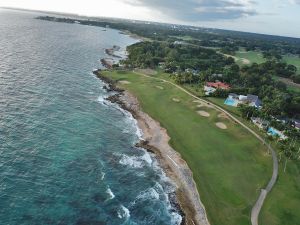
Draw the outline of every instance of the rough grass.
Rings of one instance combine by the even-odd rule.
[[[206,118],[197,114],[198,107],[193,98],[175,88],[169,84],[135,74],[130,72],[126,73],[114,72],[105,72],[104,74],[116,80],[123,79],[130,81],[132,83],[122,86],[137,96],[144,111],[160,122],[162,126],[166,128],[171,138],[170,143],[182,156],[187,162],[192,171],[202,200],[206,208],[211,225],[249,225],[251,209],[260,192],[260,188],[264,187],[271,176],[271,157],[265,154],[266,150],[264,146],[244,129],[227,119],[218,117],[219,113],[212,108],[204,107],[199,108],[210,113],[210,117]],[[223,122],[229,128],[226,130],[222,130],[215,126],[215,122]],[[178,103],[171,99],[176,98],[182,100]],[[163,90],[155,88],[158,85],[164,87]],[[163,74],[158,74],[158,76],[166,76]]]

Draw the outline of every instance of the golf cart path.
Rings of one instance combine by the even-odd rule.
[[[224,113],[233,120],[249,131],[252,134],[266,146],[271,153],[273,162],[273,171],[272,176],[268,184],[265,189],[261,189],[261,192],[259,197],[256,202],[251,211],[251,224],[254,225],[258,225],[258,217],[262,207],[265,199],[267,195],[271,190],[276,182],[278,175],[278,161],[277,156],[275,151],[263,138],[250,128],[230,113],[222,108],[213,103],[210,102],[200,98],[196,96],[182,87],[174,83],[164,79],[151,76],[141,73],[134,71],[133,72],[133,73],[149,78],[161,81],[169,84],[174,86],[180,90],[184,92],[190,96],[204,103],[211,105],[216,109]]]

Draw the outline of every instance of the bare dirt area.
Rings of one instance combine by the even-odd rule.
[[[120,81],[118,81],[118,83],[122,84],[126,84],[124,85],[129,84],[131,83],[131,82],[124,80]]]

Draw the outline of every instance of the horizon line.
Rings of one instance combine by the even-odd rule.
[[[227,31],[245,33],[252,34],[256,34],[265,36],[282,37],[282,38],[299,39],[300,41],[300,37],[292,36],[287,36],[274,34],[260,33],[248,31],[244,31],[232,29],[225,29],[210,27],[185,24],[180,24],[164,22],[152,21],[143,20],[137,19],[133,19],[118,17],[113,17],[85,15],[67,12],[57,11],[48,11],[35,9],[23,8],[4,6],[0,6],[0,9],[13,10],[24,11],[35,12],[51,14],[75,16],[81,17],[94,18],[116,19],[121,20],[134,21],[152,23],[162,24],[169,25],[173,25],[190,27],[206,29],[217,30]]]

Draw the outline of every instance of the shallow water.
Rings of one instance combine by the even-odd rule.
[[[143,150],[133,147],[138,140],[138,132],[135,122],[130,115],[115,105],[103,103],[103,98],[108,94],[101,88],[104,84],[91,73],[93,69],[101,67],[99,59],[105,56],[104,49],[118,44],[124,50],[126,46],[137,41],[108,28],[105,33],[101,28],[36,20],[36,14],[0,10],[0,216],[0,225],[69,224],[156,224],[161,225],[179,224],[180,216],[171,208],[167,193],[172,192],[173,188],[157,164],[156,160]]]

